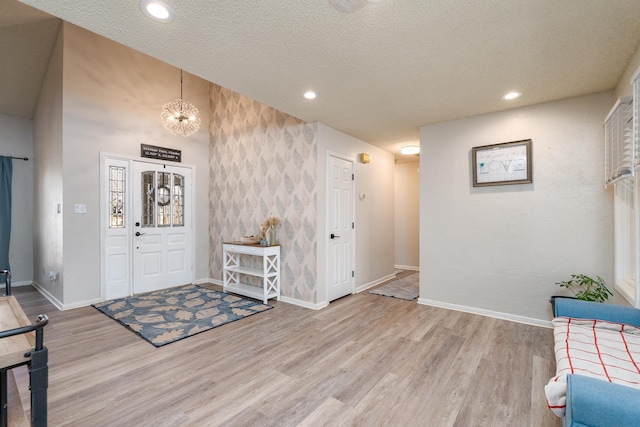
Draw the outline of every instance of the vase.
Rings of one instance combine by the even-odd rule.
[[[267,231],[267,239],[269,243],[269,245],[274,245],[277,243],[276,240],[276,234],[275,229],[274,227],[270,227]]]

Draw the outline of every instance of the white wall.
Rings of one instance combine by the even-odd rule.
[[[394,260],[396,268],[419,270],[419,247],[420,195],[419,162],[397,163],[394,168],[395,220],[395,251]]]
[[[63,247],[62,214],[57,212],[57,205],[62,203],[63,190],[62,173],[62,68],[63,40],[64,28],[60,25],[60,30],[41,90],[33,120],[34,180],[33,231],[34,235],[33,252],[34,271],[33,280],[50,298],[61,301],[63,297],[61,277],[58,281],[49,281],[48,272],[53,271],[61,273],[63,269]]]
[[[160,121],[160,110],[163,104],[180,96],[180,75],[178,69],[68,23],[63,23],[64,37],[62,60],[62,112],[61,125],[54,122],[52,126],[62,126],[62,141],[60,150],[53,149],[52,157],[61,155],[62,163],[48,161],[58,175],[62,169],[63,199],[56,202],[62,203],[63,233],[63,267],[58,270],[63,294],[56,288],[49,292],[66,308],[89,303],[100,298],[100,256],[99,191],[100,151],[134,157],[140,157],[140,144],[144,143],[182,150],[182,164],[196,165],[196,242],[195,261],[196,279],[206,279],[208,275],[208,113],[209,83],[185,73],[184,80],[184,99],[194,103],[201,111],[202,121],[201,130],[187,138],[174,136],[164,129]],[[56,215],[48,203],[39,213],[41,222]],[[87,214],[74,214],[74,204],[86,204]],[[46,183],[41,181],[37,184],[40,197],[46,190]],[[41,122],[47,120],[48,111],[43,111],[39,118]],[[41,253],[47,250],[42,244],[38,249]],[[48,281],[48,276],[39,278],[44,282]]]
[[[33,279],[33,161],[33,124],[32,120],[21,118],[14,116],[0,115],[0,155],[6,156],[27,157],[28,161],[13,159],[12,190],[11,238],[9,252],[9,258],[14,286],[24,284],[31,284]]]
[[[610,283],[613,275],[612,193],[603,189],[603,119],[615,101],[613,91],[421,127],[420,203],[421,213],[420,302],[503,316],[517,320],[545,323],[552,318],[548,298],[559,290],[555,282],[566,279],[574,272],[601,276]],[[470,159],[472,147],[531,138],[533,142],[533,184],[472,188]]]
[[[326,160],[327,152],[337,153],[355,160],[355,192],[356,198],[355,209],[356,251],[355,269],[356,289],[370,286],[390,277],[394,271],[394,159],[392,154],[320,123],[318,123],[318,270],[318,303],[326,302],[326,254],[328,238],[326,220]],[[358,155],[363,152],[369,153],[371,161],[368,165],[358,161]],[[361,192],[367,197],[361,201],[357,197]]]
[[[616,92],[616,99],[623,96],[632,96],[632,87],[630,83],[631,79],[635,73],[640,67],[640,45],[638,49],[631,59],[625,71],[618,82],[615,92]]]

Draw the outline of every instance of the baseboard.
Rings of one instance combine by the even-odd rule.
[[[327,306],[328,306],[328,302],[323,302],[318,304],[305,301],[285,296],[280,296],[280,302],[284,302],[290,304],[314,310],[319,310]],[[201,281],[196,282],[196,284],[203,283],[210,283],[218,285],[223,287],[224,285],[222,280],[209,278]]]
[[[59,310],[63,310],[65,305],[61,302],[54,296],[48,291],[44,288],[38,283],[34,281],[32,284],[35,289],[40,293]]]
[[[280,301],[302,307],[314,310],[319,310],[328,306],[329,304],[328,302],[314,303],[309,302],[285,296],[281,296]]]
[[[405,270],[420,271],[420,267],[418,266],[397,265],[394,265],[395,270],[396,269]]]
[[[11,282],[12,289],[14,287],[19,287],[30,286],[34,283],[31,281],[23,281],[19,282]]]
[[[198,279],[193,282],[194,284],[198,285],[203,284],[210,283],[222,286],[223,284],[223,282],[221,280],[209,278],[206,278],[202,279]]]
[[[81,301],[70,304],[64,304],[61,302],[53,295],[43,287],[36,282],[31,283],[35,289],[39,292],[50,302],[59,310],[63,310],[61,311],[88,306],[104,301],[100,298],[89,300]]]
[[[438,301],[422,298],[418,298],[418,304],[426,305],[474,314],[505,320],[511,321],[524,324],[548,328],[553,328],[551,321],[545,321],[538,319],[531,318],[505,313],[482,309],[474,307],[465,306]]]
[[[395,273],[375,280],[371,282],[362,285],[356,288],[355,293],[359,293],[365,291],[382,283],[392,279],[396,277]]]

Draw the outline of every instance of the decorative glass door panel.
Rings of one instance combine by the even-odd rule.
[[[126,167],[112,165],[108,167],[109,173],[109,195],[110,201],[109,224],[109,228],[125,228],[125,202],[126,190]]]
[[[146,171],[141,174],[142,189],[141,190],[141,203],[142,207],[141,222],[141,227],[179,227],[184,226],[184,175],[161,172]]]
[[[140,194],[134,194],[134,293],[146,292],[193,282],[193,277],[191,216],[186,207],[191,201],[191,170],[181,167],[138,162],[134,162],[134,187]]]

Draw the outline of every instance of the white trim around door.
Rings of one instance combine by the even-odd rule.
[[[355,195],[355,160],[332,152],[327,152],[326,169],[326,203],[327,235],[322,237],[327,242],[326,253],[326,270],[327,298],[329,302],[355,292]]]
[[[134,259],[136,239],[135,234],[136,230],[133,205],[135,192],[133,174],[135,164],[148,163],[152,168],[167,164],[167,168],[187,170],[190,177],[189,197],[184,199],[185,222],[188,226],[187,246],[189,254],[188,267],[191,271],[188,281],[193,282],[195,278],[195,187],[196,169],[194,165],[160,162],[151,160],[106,153],[100,153],[100,246],[101,250],[100,263],[100,299],[104,301],[134,294]]]

